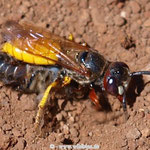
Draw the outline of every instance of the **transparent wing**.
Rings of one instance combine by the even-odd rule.
[[[15,21],[10,20],[6,22],[3,28],[3,30],[2,34],[5,40],[21,50],[27,52],[36,56],[39,56],[55,62],[57,64],[80,73],[88,76],[89,74],[88,70],[83,66],[76,60],[76,56],[79,52],[84,51],[90,51],[89,47],[83,46],[81,45],[69,40],[67,40],[63,38],[53,34],[42,28],[33,26],[33,25],[26,23],[20,24]]]

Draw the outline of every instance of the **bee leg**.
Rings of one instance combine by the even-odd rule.
[[[41,120],[44,114],[44,111],[43,113],[46,104],[47,102],[48,96],[52,88],[57,86],[58,82],[56,81],[52,83],[47,87],[47,88],[44,94],[42,99],[39,104],[38,107],[39,108],[37,113],[35,122],[36,128],[37,129],[38,129],[41,123]]]
[[[97,110],[99,110],[101,107],[98,97],[96,94],[95,90],[92,88],[89,94],[89,97],[95,105]]]
[[[71,78],[67,76],[65,76],[63,82],[62,87],[66,86],[64,85],[70,84],[71,80]]]

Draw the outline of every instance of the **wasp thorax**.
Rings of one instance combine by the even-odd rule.
[[[113,62],[115,63],[111,63],[104,76],[104,87],[106,91],[113,95],[123,95],[128,86],[129,82],[131,77],[130,76],[129,68],[125,63],[121,62]]]
[[[98,77],[100,72],[101,73],[102,73],[105,67],[107,62],[106,61],[103,56],[96,52],[92,51],[88,52],[84,51],[85,52],[81,52],[78,57],[78,59],[82,65],[83,64],[88,70],[90,70],[92,74],[96,74]]]

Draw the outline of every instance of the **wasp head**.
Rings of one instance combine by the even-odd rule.
[[[103,80],[105,90],[109,93],[113,95],[120,96],[121,96],[126,93],[125,92],[128,87],[129,82],[131,78],[130,75],[129,67],[124,63],[122,62],[113,62],[115,63],[111,63],[106,72],[104,76],[104,82]]]
[[[126,110],[126,92],[130,81],[133,76],[142,75],[150,75],[150,71],[142,71],[134,72],[130,73],[129,67],[124,63],[122,62],[112,62],[114,63],[110,63],[110,64],[104,75],[103,84],[104,89],[109,93],[118,97],[118,98],[123,104],[123,108],[125,112]]]

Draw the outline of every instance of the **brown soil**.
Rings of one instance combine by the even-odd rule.
[[[124,150],[131,149],[146,150],[150,149],[150,84],[146,83],[150,80],[150,77],[136,78],[132,81],[128,96],[128,112],[130,116],[128,120],[125,123],[122,107],[117,98],[107,94],[107,98],[112,110],[96,111],[88,98],[77,101],[70,101],[66,99],[62,99],[58,100],[58,108],[54,107],[49,110],[53,112],[53,119],[49,121],[44,129],[43,133],[39,138],[34,130],[34,123],[37,110],[35,99],[36,95],[35,94],[31,95],[23,94],[18,101],[18,92],[9,87],[3,86],[1,82],[0,99],[0,149],[23,149],[27,150],[36,149],[50,149],[50,144],[54,144],[55,146],[68,144],[77,145],[75,144],[99,145],[101,150]],[[128,64],[131,70],[132,71],[145,70],[149,70],[150,66],[149,62],[150,58],[150,4],[149,0],[133,0],[131,1],[111,0],[42,0],[42,1],[36,0],[0,0],[0,25],[7,19],[14,19],[22,21],[26,20],[32,22],[37,25],[45,28],[58,35],[67,37],[72,32],[76,42],[85,42],[92,47],[98,50],[107,60],[114,61],[122,61]],[[61,109],[61,107],[65,102],[66,104]]]

